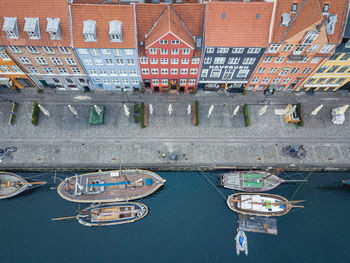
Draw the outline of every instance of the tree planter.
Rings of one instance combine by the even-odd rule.
[[[192,124],[196,126],[200,125],[199,124],[199,110],[198,101],[195,101],[195,104],[192,104],[191,109],[192,107]]]
[[[148,124],[147,114],[147,110],[148,108],[146,103],[145,105],[142,101],[141,106],[141,127],[143,128],[147,126]]]

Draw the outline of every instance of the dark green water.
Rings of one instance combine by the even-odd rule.
[[[296,194],[294,200],[306,199],[305,208],[278,218],[278,235],[274,236],[247,232],[249,255],[236,255],[234,240],[237,226],[237,215],[228,208],[225,200],[218,191],[227,196],[233,192],[217,186],[218,173],[206,173],[216,189],[199,173],[178,173],[158,173],[167,180],[165,187],[141,201],[149,207],[150,213],[143,219],[131,224],[94,228],[85,227],[74,220],[66,221],[52,222],[50,218],[74,215],[79,205],[61,199],[54,190],[49,190],[53,185],[52,177],[48,175],[39,178],[49,180],[49,185],[12,199],[0,201],[0,263],[32,263],[94,262],[222,262],[350,262],[350,192],[341,188],[341,180],[350,177],[350,173],[313,173]],[[291,198],[298,186],[294,184],[284,184],[270,192]],[[58,174],[62,178],[73,174]],[[40,174],[25,174],[26,177]]]

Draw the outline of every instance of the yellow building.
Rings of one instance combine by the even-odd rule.
[[[7,87],[15,90],[20,89],[31,86],[32,87],[34,86],[31,80],[30,79],[21,69],[8,55],[5,51],[3,47],[0,47],[0,88],[5,88]]]

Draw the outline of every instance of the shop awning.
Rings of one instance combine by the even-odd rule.
[[[0,85],[10,85],[10,79],[8,78],[0,78]]]

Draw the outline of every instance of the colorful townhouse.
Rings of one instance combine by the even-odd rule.
[[[14,90],[19,90],[24,88],[33,86],[32,82],[22,70],[12,59],[5,51],[4,47],[0,47],[0,87],[9,88],[13,89]]]
[[[128,90],[132,91],[141,88],[141,77],[138,62],[135,10],[134,5],[102,4],[87,4],[71,3],[70,7],[73,24],[72,28],[73,44],[74,49],[88,75],[95,90],[108,90],[121,91]]]
[[[143,84],[146,90],[150,89],[155,92],[193,92],[196,88],[199,72],[201,60],[201,53],[203,42],[203,30],[205,6],[202,4],[174,5],[166,5],[136,4],[136,14],[138,30],[139,60]]]
[[[347,4],[346,0],[323,1],[319,0],[279,0],[275,2],[275,13],[269,38],[269,47],[264,54],[246,86],[246,90],[255,91],[263,91],[267,89],[270,91],[295,91],[315,68],[326,59],[340,41],[340,36],[344,22],[343,21],[346,14]]]
[[[327,58],[324,62],[320,64],[308,78],[299,86],[298,90],[313,91],[336,91],[340,89],[346,89],[350,91],[350,25],[349,12],[347,18],[347,23],[344,31],[343,36],[341,43],[337,46],[334,53]]]
[[[67,1],[55,0],[46,1],[34,0],[29,5],[27,0],[3,0],[0,9],[0,23],[1,27],[0,36],[0,43],[11,56],[16,63],[25,71],[38,88],[44,88],[66,90],[90,90],[89,84],[86,76],[76,56],[71,48],[70,26]]]
[[[269,2],[209,2],[207,5],[205,27],[205,49],[199,82],[201,87],[205,90],[217,90],[220,88],[230,89],[230,92],[239,91],[245,86],[268,45],[268,41],[269,31],[273,9],[273,3]]]

